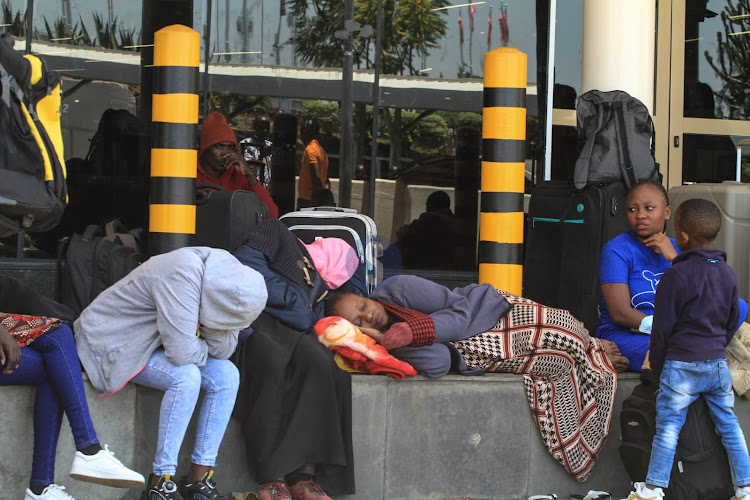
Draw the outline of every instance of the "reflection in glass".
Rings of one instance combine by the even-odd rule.
[[[203,33],[210,31],[209,51],[212,63],[315,67],[341,67],[343,56],[343,39],[350,33],[353,41],[355,69],[373,69],[376,19],[376,0],[355,1],[354,22],[344,27],[344,0],[214,0],[210,29],[206,26],[209,16],[203,3],[195,2],[194,28]],[[384,0],[384,12],[390,13],[383,32],[383,74],[446,78],[482,78],[484,52],[504,46],[512,46],[528,55],[529,75],[535,75],[536,68],[535,5],[525,0],[481,1],[467,2],[455,7],[447,0],[410,0],[402,1]]]
[[[750,3],[746,0],[688,0],[686,6],[685,33],[685,66],[684,117],[746,119],[750,113],[750,102],[747,84],[747,77],[750,66],[750,53],[747,49],[747,38],[750,34]]]
[[[683,182],[719,182],[736,179],[736,145],[739,138],[731,136],[723,136],[688,134],[683,135]],[[750,162],[748,158],[744,158],[741,174],[741,182],[750,182]]]
[[[114,0],[107,2],[92,0],[60,0],[42,2],[36,2],[34,12],[34,30],[35,40],[58,44],[132,51],[137,50],[141,34],[142,3],[136,1]],[[18,13],[23,17],[26,10],[26,1],[13,0],[7,3],[9,12],[14,16]]]

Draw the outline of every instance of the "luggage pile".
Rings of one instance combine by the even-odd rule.
[[[621,91],[604,92],[593,90],[580,96],[577,105],[577,126],[581,150],[571,181],[546,181],[536,187],[531,196],[527,219],[526,251],[523,280],[523,293],[525,297],[550,306],[566,309],[583,322],[588,330],[593,333],[599,322],[598,306],[601,295],[598,277],[599,258],[603,245],[612,238],[628,230],[625,205],[628,189],[642,179],[661,179],[653,154],[653,123],[646,107],[638,100]]]

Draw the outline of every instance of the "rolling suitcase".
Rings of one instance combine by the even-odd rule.
[[[713,244],[715,248],[723,249],[727,254],[727,262],[736,272],[738,281],[740,297],[746,298],[750,296],[750,261],[747,250],[750,245],[750,185],[732,181],[725,181],[721,183],[703,183],[675,186],[668,190],[673,215],[682,202],[690,198],[698,198],[710,200],[719,207],[722,217],[721,229]],[[674,216],[667,223],[667,234],[674,238]]]
[[[268,207],[252,192],[239,190],[233,191],[221,189],[212,185],[198,185],[196,191],[196,233],[191,239],[191,246],[206,246],[225,249],[232,252],[243,243],[261,221],[268,218]],[[201,189],[208,186],[211,189]]]
[[[288,213],[280,217],[281,221],[305,243],[312,243],[316,237],[336,237],[347,241],[357,252],[360,262],[357,272],[364,282],[368,293],[372,291],[379,282],[381,274],[378,267],[379,263],[377,259],[380,254],[380,244],[377,238],[377,231],[374,221],[368,216],[359,213],[354,209],[331,207],[315,207]]]
[[[567,181],[546,181],[532,191],[527,219],[527,238],[523,280],[523,293],[525,297],[549,306],[568,310],[583,323],[592,335],[599,323],[598,305],[601,294],[598,273],[599,258],[603,245],[612,238],[629,229],[625,211],[626,189],[623,182],[587,186],[583,191],[577,192],[571,189]]]

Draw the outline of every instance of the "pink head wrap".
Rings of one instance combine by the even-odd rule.
[[[345,241],[339,238],[318,238],[311,244],[304,244],[310,255],[316,268],[331,289],[337,288],[347,281],[353,276],[357,269],[359,264],[359,259],[354,249]]]

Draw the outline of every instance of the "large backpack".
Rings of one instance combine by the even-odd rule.
[[[20,230],[31,231],[44,231],[52,228],[59,222],[67,202],[66,172],[63,157],[63,147],[60,119],[61,89],[58,74],[48,70],[43,60],[31,54],[23,56],[12,48],[12,38],[4,35],[0,41],[0,178],[0,237],[11,236]]]
[[[103,228],[97,225],[89,225],[82,235],[75,234],[71,237],[62,239],[58,248],[56,282],[56,300],[71,308],[76,317],[104,290],[124,277],[146,259],[146,254],[141,251],[140,230],[128,231],[118,220],[112,220]]]
[[[665,493],[665,500],[725,500],[733,496],[732,480],[729,463],[726,452],[717,433],[706,402],[703,397],[699,397],[688,409],[686,420],[680,432],[669,482],[669,487]],[[632,394],[624,400],[620,414],[621,442],[619,449],[622,462],[632,481],[644,481],[648,470],[652,442],[655,432],[656,405],[655,401],[658,382],[650,370],[645,370],[641,376],[642,383],[635,387]]]
[[[648,110],[642,102],[623,91],[604,92],[597,90],[590,90],[579,97],[576,108],[578,137],[582,147],[574,168],[573,183],[575,188],[581,190],[588,184],[600,184],[623,180],[629,189],[639,181],[645,179],[660,179],[659,166],[654,159],[654,125]]]

